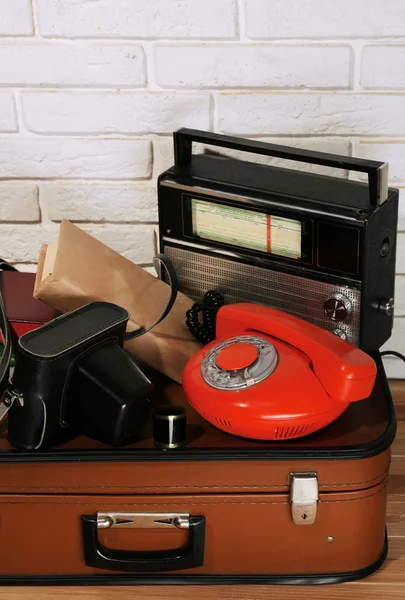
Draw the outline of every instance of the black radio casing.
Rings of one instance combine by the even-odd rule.
[[[180,290],[200,302],[203,293],[213,286],[225,295],[226,301],[254,301],[286,310],[331,330],[367,351],[373,351],[381,347],[390,337],[393,325],[393,306],[395,287],[396,242],[398,214],[398,190],[387,187],[387,166],[383,163],[269,144],[192,130],[183,129],[174,134],[175,165],[158,177],[159,233],[160,251],[168,255],[176,268]],[[302,223],[302,251],[299,259],[264,252],[213,240],[203,239],[193,234],[190,224],[190,199],[258,212],[277,217],[298,220]],[[195,142],[368,173],[368,183],[250,162],[226,156],[192,153],[192,142]],[[348,312],[347,317],[340,321],[328,320],[326,308],[342,297]]]

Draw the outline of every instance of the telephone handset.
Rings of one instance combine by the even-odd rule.
[[[309,434],[325,426],[342,414],[350,403],[367,398],[373,389],[377,371],[375,363],[369,355],[324,329],[277,309],[249,303],[240,303],[222,307],[217,314],[216,339],[202,348],[186,365],[183,375],[183,387],[190,403],[204,418],[220,429],[244,437],[259,439],[287,439]]]

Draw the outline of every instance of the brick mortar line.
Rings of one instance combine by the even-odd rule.
[[[37,21],[38,21],[38,13],[36,5],[36,0],[30,0],[31,13],[33,24],[33,36],[35,37],[39,36],[39,25]]]
[[[400,46],[405,45],[405,35],[388,37],[380,36],[360,37],[356,36],[346,37],[339,36],[302,38],[298,37],[268,38],[232,37],[219,37],[215,38],[194,36],[188,37],[166,38],[162,36],[135,37],[122,35],[106,36],[72,36],[68,37],[60,36],[46,36],[37,31],[37,23],[35,23],[35,34],[0,34],[0,45],[5,41],[15,42],[20,40],[25,43],[32,40],[37,45],[46,44],[70,44],[74,45],[79,43],[88,44],[102,44],[115,46],[118,41],[124,45],[129,44],[140,45],[148,43],[167,45],[185,45],[189,44],[210,45],[246,45],[261,46],[265,45],[284,46],[290,46],[310,45],[324,47],[328,47],[329,43],[336,45],[348,45],[359,42],[362,46]]]
[[[374,143],[398,146],[405,144],[405,135],[401,135],[397,137],[384,135],[378,136],[374,134],[348,137],[346,134],[321,134],[317,135],[311,134],[248,134],[242,134],[246,138],[254,140],[262,140],[264,139],[286,141],[291,139],[312,142],[326,140],[332,142],[363,143],[370,144]],[[153,133],[146,133],[142,135],[136,134],[123,134],[119,133],[109,134],[104,133],[79,135],[75,134],[63,134],[56,132],[52,134],[43,135],[29,131],[13,133],[0,132],[0,141],[14,138],[19,138],[54,139],[59,137],[63,140],[68,139],[74,139],[80,141],[89,140],[123,141],[127,141],[127,137],[130,137],[132,141],[149,141],[153,143],[166,142],[172,142],[172,133],[162,134],[155,138]],[[133,179],[125,178],[121,180],[133,181]],[[27,177],[28,180],[33,178]],[[118,135],[123,137],[116,137]]]
[[[316,96],[323,95],[350,95],[373,96],[405,96],[405,83],[403,88],[346,88],[340,86],[335,88],[331,87],[310,87],[264,86],[218,86],[162,87],[155,83],[156,87],[126,85],[121,83],[117,84],[91,84],[87,85],[81,84],[51,84],[29,83],[25,84],[19,83],[14,84],[0,82],[0,93],[9,92],[19,90],[23,93],[30,92],[39,93],[37,92],[52,93],[59,92],[96,93],[127,94],[132,93],[136,95],[161,93],[162,95],[172,92],[177,95],[192,95],[200,93],[221,92],[228,94],[257,94],[270,92],[274,95],[312,95]]]

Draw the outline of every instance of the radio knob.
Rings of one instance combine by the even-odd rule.
[[[343,321],[351,314],[353,309],[351,301],[342,293],[337,292],[329,296],[324,303],[324,309],[326,316],[330,318],[333,321]]]
[[[344,340],[347,341],[348,339],[347,333],[343,330],[341,329],[335,329],[331,331],[333,332],[332,333]]]
[[[383,314],[388,316],[392,316],[394,311],[394,300],[395,299],[391,298],[388,300],[382,300],[379,305],[379,309]]]

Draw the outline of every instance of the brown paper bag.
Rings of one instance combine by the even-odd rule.
[[[155,277],[68,221],[62,220],[58,238],[51,244],[42,246],[38,262],[34,292],[34,297],[62,312],[67,312],[93,301],[105,301],[114,303],[123,307],[129,312],[130,318],[127,330],[132,331],[152,324],[162,314],[170,295],[169,285]],[[168,316],[148,333],[125,343],[125,349],[155,369],[180,383],[184,367],[189,358],[202,347],[198,343],[185,326],[186,312],[194,302],[179,292],[176,301]]]

